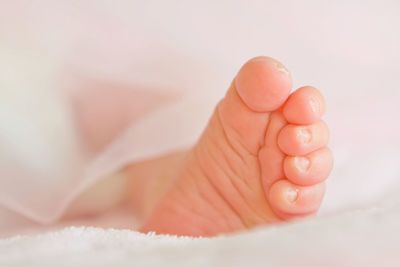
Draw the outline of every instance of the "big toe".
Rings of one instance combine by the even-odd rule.
[[[292,86],[292,82],[290,74],[282,64],[272,58],[264,57],[257,57],[248,61],[240,70],[230,87],[225,97],[218,107],[218,112],[219,118],[228,138],[238,142],[249,152],[255,155],[263,142],[266,128],[268,124],[270,113],[281,106],[287,99]]]
[[[241,69],[237,75],[235,82],[238,94],[248,107],[254,111],[261,112],[271,111],[281,106],[287,98],[292,87],[292,80],[289,72],[281,63],[274,59],[267,57],[257,57],[248,61]]]

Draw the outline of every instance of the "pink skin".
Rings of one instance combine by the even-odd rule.
[[[238,73],[225,97],[218,105],[207,127],[199,141],[187,155],[182,168],[176,179],[155,207],[142,228],[143,232],[153,231],[160,233],[195,236],[212,236],[251,228],[315,214],[321,204],[325,190],[324,181],[332,170],[333,156],[326,147],[329,137],[328,128],[321,118],[325,110],[325,101],[319,91],[311,86],[303,87],[289,95],[292,85],[291,76],[284,66],[275,60],[265,57],[258,57],[247,62]]]

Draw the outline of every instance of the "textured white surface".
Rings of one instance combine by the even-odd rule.
[[[125,230],[105,230],[97,228],[69,228],[39,236],[25,237],[15,237],[11,239],[0,241],[0,266],[93,266],[259,266],[333,266],[394,267],[399,265],[398,243],[400,239],[398,228],[400,221],[400,199],[396,197],[374,206],[345,213],[340,216],[334,216],[277,227],[261,228],[245,233],[209,239],[178,238],[173,236],[161,236],[147,235]]]

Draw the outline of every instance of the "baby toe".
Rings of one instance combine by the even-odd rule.
[[[328,148],[324,147],[309,154],[305,156],[287,156],[284,161],[284,171],[286,178],[295,184],[300,185],[307,186],[317,184],[323,182],[329,175],[332,169],[333,165],[333,157],[332,153]]]
[[[275,213],[280,217],[284,219],[289,219],[294,216],[308,215],[316,212],[319,208],[321,204],[325,191],[325,184],[321,183],[311,186],[302,186],[296,185],[287,180],[283,179],[278,181],[271,186],[269,193],[269,202]]]
[[[283,113],[288,122],[294,124],[311,124],[317,122],[325,112],[326,106],[325,100],[322,94],[315,88],[310,86],[306,86],[299,89],[290,95],[286,103],[283,108]]]
[[[289,124],[284,127],[279,134],[278,139],[278,144],[281,150],[285,153],[289,155],[299,156],[308,154],[327,145],[329,138],[329,130],[327,126],[322,120],[314,124],[305,126]]]

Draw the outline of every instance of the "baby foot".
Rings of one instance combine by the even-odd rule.
[[[292,85],[291,76],[284,66],[271,58],[259,57],[248,61],[238,73],[224,99],[219,103],[202,136],[193,149],[188,153],[179,176],[163,198],[159,201],[141,230],[144,232],[153,231],[157,233],[196,236],[209,236],[252,228],[256,226],[270,224],[311,215],[317,212],[324,194],[324,181],[332,170],[333,156],[327,146],[329,132],[325,123],[320,119],[325,110],[325,102],[319,91],[311,86],[303,87],[289,95]]]

